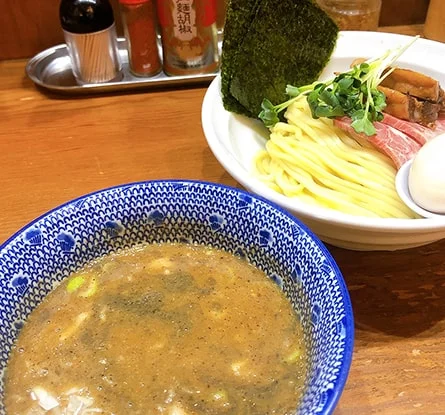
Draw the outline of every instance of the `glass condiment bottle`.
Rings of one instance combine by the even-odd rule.
[[[70,57],[71,57],[73,73],[79,84],[105,82],[118,79],[121,75],[121,63],[118,50],[113,10],[108,0],[62,0],[59,9],[59,15]]]
[[[161,31],[163,58],[163,70],[169,75],[185,75],[217,72],[219,65],[219,57],[216,18],[216,0],[157,0],[157,7]]]
[[[378,27],[382,0],[316,0],[317,4],[336,22],[340,30],[352,30],[375,31]]]
[[[129,66],[132,73],[138,76],[153,76],[160,72],[162,68],[158,47],[156,27],[156,12],[154,0],[119,0],[124,30],[127,43],[127,47],[129,60]]]

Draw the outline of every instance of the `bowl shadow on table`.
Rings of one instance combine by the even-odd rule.
[[[427,246],[394,252],[362,252],[350,251],[327,245],[343,273],[350,295],[353,308],[356,328],[361,331],[384,333],[391,336],[404,337],[422,336],[422,333],[431,332],[439,322],[445,318],[445,263],[443,253],[445,249],[445,240]]]

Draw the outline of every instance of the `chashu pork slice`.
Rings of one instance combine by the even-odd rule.
[[[393,116],[389,114],[385,113],[382,122],[406,134],[412,138],[416,141],[421,145],[423,145],[428,141],[440,134],[445,133],[445,123],[441,123],[438,118],[434,127],[430,128],[417,123],[400,119]]]
[[[445,132],[445,112],[441,112],[440,114],[439,112],[438,120],[437,118],[436,125],[437,127],[443,129]]]
[[[380,85],[423,100],[431,101],[435,103],[439,103],[440,99],[443,95],[443,90],[441,90],[440,85],[438,81],[422,73],[408,69],[396,68],[382,81]]]
[[[352,120],[348,117],[341,117],[334,120],[335,125],[348,133],[353,137],[357,137],[362,140],[364,139],[371,143],[374,147],[391,158],[398,170],[406,161],[411,160],[421,147],[419,143],[412,139],[407,135],[400,131],[388,125],[378,122],[373,122],[377,132],[372,136],[368,136],[364,134],[356,132],[351,125]]]
[[[423,101],[418,99],[413,96],[405,94],[399,91],[381,85],[377,88],[386,95],[386,105],[385,112],[398,118],[409,121],[418,123],[430,127],[434,126],[435,122],[438,118],[438,114],[441,108],[441,104],[428,101]]]
[[[440,89],[439,94],[439,102],[441,106],[440,110],[445,116],[445,91],[442,89]]]

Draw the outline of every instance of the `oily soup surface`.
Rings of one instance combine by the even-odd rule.
[[[102,258],[66,279],[47,298],[31,315],[24,327],[12,352],[6,376],[5,401],[8,415],[92,413],[90,409],[98,409],[105,414],[259,414],[293,414],[302,392],[306,369],[306,355],[300,323],[289,303],[277,286],[256,268],[230,254],[206,247],[176,244],[141,246]]]

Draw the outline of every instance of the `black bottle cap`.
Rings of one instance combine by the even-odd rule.
[[[59,15],[62,27],[65,31],[73,33],[82,34],[92,33],[107,29],[109,27],[114,23],[114,17],[111,5],[107,0],[62,0],[60,4]]]

